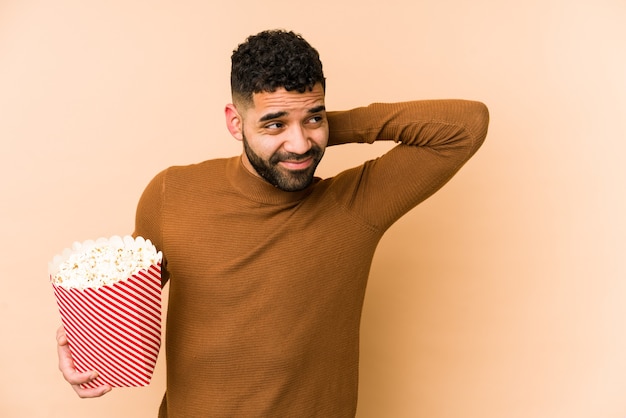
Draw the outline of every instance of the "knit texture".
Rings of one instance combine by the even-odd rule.
[[[384,232],[399,218],[444,185],[477,150],[487,134],[488,112],[482,103],[457,100],[441,100],[372,105],[348,111],[328,112],[331,145],[353,142],[371,143],[377,140],[392,140],[400,143],[384,155],[327,179],[316,179],[309,188],[296,192],[283,192],[244,169],[240,157],[211,160],[189,166],[169,168],[158,174],[146,189],[138,205],[135,234],[149,238],[164,255],[164,282],[170,282],[166,341],[167,365],[167,389],[160,411],[160,418],[227,417],[307,417],[332,418],[355,417],[358,387],[359,326],[368,275],[375,249]]]

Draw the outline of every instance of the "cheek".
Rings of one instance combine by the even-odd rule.
[[[249,149],[250,149],[259,157],[267,161],[276,151],[278,141],[274,137],[260,134],[251,130],[252,129],[245,129],[245,140]]]
[[[280,148],[281,141],[280,141],[275,137],[271,136],[269,137],[263,137],[257,138],[254,142],[250,144],[253,148],[256,154],[264,159],[269,160]]]
[[[323,149],[327,146],[328,140],[328,136],[329,136],[327,128],[323,128],[315,130],[311,137],[314,142],[321,148]]]
[[[305,134],[311,142],[313,142],[319,146],[323,148],[327,145],[328,141],[329,131],[327,126],[320,126],[314,128],[308,129]]]

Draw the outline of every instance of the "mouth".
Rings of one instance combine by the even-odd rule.
[[[278,162],[281,166],[287,169],[296,171],[300,170],[304,170],[310,167],[313,161],[313,157],[309,157],[301,160],[285,160]]]

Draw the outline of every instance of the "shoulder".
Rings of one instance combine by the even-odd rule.
[[[232,159],[227,158],[207,160],[196,164],[170,166],[156,174],[148,184],[144,190],[143,197],[147,199],[162,199],[171,194],[179,192],[188,193],[195,193],[201,190],[210,188],[212,184],[219,184],[214,180],[219,180],[224,178],[228,161]]]
[[[165,169],[156,175],[152,181],[160,183],[164,189],[179,188],[192,188],[196,185],[206,187],[212,180],[224,178],[229,158],[207,160],[202,162],[186,165],[181,165],[171,166]]]
[[[228,162],[234,158],[220,158],[218,159],[213,159],[193,164],[185,165],[170,166],[158,174],[157,175],[165,178],[167,182],[174,181],[191,181],[197,178],[206,178],[207,175],[218,172],[225,172]]]

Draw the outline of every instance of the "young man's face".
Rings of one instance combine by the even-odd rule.
[[[292,191],[302,190],[311,184],[315,170],[323,155],[328,141],[328,126],[324,104],[324,91],[321,84],[316,84],[312,90],[302,93],[280,89],[271,93],[265,92],[253,94],[253,105],[244,109],[236,108],[232,105],[227,106],[226,112],[229,129],[235,138],[243,141],[244,151],[242,158],[244,166],[253,173],[261,177],[281,190]]]

